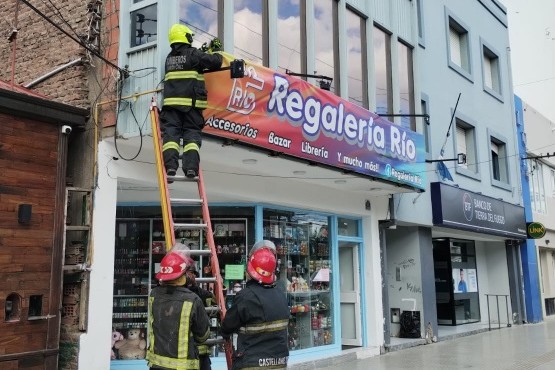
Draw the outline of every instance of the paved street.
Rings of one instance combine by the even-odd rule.
[[[518,370],[539,369],[544,370],[555,369],[555,320],[549,320],[539,324],[522,325],[439,342],[431,345],[423,345],[389,353],[379,356],[343,363],[328,367],[320,367],[321,370],[336,369],[363,370],[396,369],[442,369],[476,369],[495,370],[499,369]]]

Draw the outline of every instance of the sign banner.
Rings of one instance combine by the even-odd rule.
[[[435,225],[468,230],[488,234],[504,236],[519,239],[526,239],[526,226],[524,208],[507,202],[437,182],[433,182],[431,188],[433,221]]]
[[[546,231],[545,227],[542,223],[536,222],[529,222],[526,224],[527,230],[527,238],[530,239],[539,239],[544,237],[546,233]]]
[[[208,97],[208,107],[204,112],[206,133],[235,140],[283,154],[404,185],[421,190],[425,190],[425,151],[423,135],[394,124],[365,109],[296,77],[285,75],[262,66],[246,62],[246,78],[230,79],[228,70],[205,74]],[[222,53],[228,66],[233,58],[230,54]]]

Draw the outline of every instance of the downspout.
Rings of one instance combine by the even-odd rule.
[[[24,85],[25,88],[30,88],[38,84],[39,83],[44,81],[60,72],[65,69],[80,63],[83,62],[83,58],[81,57],[63,65],[58,67],[50,72]]]
[[[16,7],[15,12],[14,23],[12,31],[8,39],[11,42],[13,42],[12,46],[12,50],[11,83],[12,89],[15,85],[15,74],[16,56],[17,36],[18,32],[17,28],[19,8],[19,0],[16,0]]]

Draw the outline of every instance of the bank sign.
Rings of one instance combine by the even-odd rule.
[[[268,68],[246,62],[246,77],[239,79],[231,79],[228,71],[205,74],[208,93],[208,108],[204,110],[205,133],[227,138],[290,156],[385,180],[418,189],[424,190],[426,185],[425,172],[425,151],[423,135],[394,124],[361,107],[344,100],[301,79],[278,73]],[[227,66],[233,58],[230,54],[223,53]]]
[[[513,204],[437,182],[431,184],[432,208],[434,225],[442,226],[520,239],[526,239],[527,235],[524,208]]]

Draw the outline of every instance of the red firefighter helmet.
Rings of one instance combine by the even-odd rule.
[[[194,261],[190,256],[188,247],[180,243],[176,243],[168,253],[162,258],[160,265],[160,271],[156,275],[156,279],[162,282],[165,281],[169,281],[177,279],[186,273],[187,269],[192,265],[194,266]]]
[[[264,248],[256,250],[252,253],[248,261],[247,266],[247,273],[255,280],[262,284],[271,284],[275,282],[276,257],[274,253],[268,248]]]
[[[277,253],[275,244],[272,241],[268,240],[263,240],[256,242],[250,250],[249,253],[249,257],[253,255],[252,254],[258,250],[263,249],[265,248],[271,250],[274,255]]]

